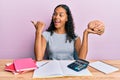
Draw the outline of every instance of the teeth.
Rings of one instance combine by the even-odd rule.
[[[55,23],[61,23],[59,22],[55,21],[57,22]]]
[[[59,20],[55,20],[56,23],[59,23],[61,21]]]

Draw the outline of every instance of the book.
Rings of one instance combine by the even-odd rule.
[[[91,72],[87,69],[87,68],[82,70],[78,72],[75,71],[67,67],[68,65],[69,64],[73,62],[74,61],[66,60],[53,60],[49,61],[41,61],[36,63],[36,64],[38,67],[35,71],[34,69],[33,78],[49,78],[56,77],[71,76],[92,76]]]
[[[24,71],[20,72],[16,72],[15,68],[13,63],[7,63],[5,66],[5,71],[8,71],[13,73],[14,75],[22,73]]]
[[[8,63],[10,64],[6,64],[5,69],[7,71],[15,72],[14,64],[12,63]]]
[[[95,61],[97,62],[93,62],[88,65],[106,74],[108,74],[119,70],[119,68],[113,66],[104,62],[100,61]]]
[[[15,59],[13,62],[16,72],[27,71],[33,70],[37,68],[36,64],[34,60],[31,59],[33,58],[24,58],[22,59]]]

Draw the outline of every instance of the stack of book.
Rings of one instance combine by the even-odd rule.
[[[21,59],[17,59],[13,60],[13,63],[6,64],[5,69],[5,70],[13,73],[14,74],[18,74],[23,73],[28,71],[35,70],[37,68],[36,63],[32,58],[25,58]]]

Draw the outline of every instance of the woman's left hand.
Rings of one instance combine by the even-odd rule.
[[[103,22],[102,22],[98,20],[95,20],[88,23],[88,32],[90,33],[99,34],[97,35],[102,35],[104,32],[105,27],[104,26]],[[89,31],[89,29],[90,29],[90,30]]]

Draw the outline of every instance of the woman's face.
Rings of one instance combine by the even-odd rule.
[[[67,16],[66,11],[64,8],[60,7],[59,7],[55,9],[53,16],[53,20],[54,24],[57,29],[60,28],[61,28],[65,27],[65,24],[67,20]]]

